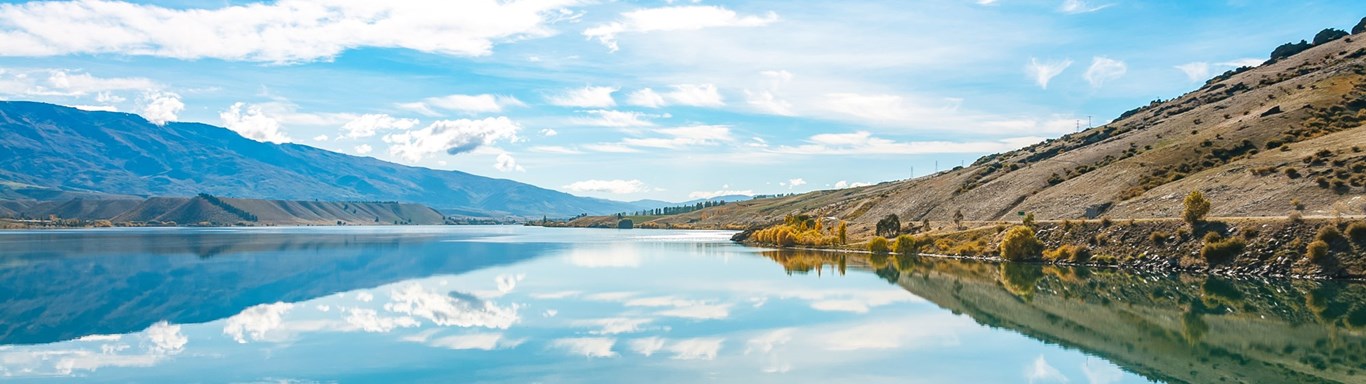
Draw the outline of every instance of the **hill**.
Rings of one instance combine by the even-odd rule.
[[[155,197],[143,200],[113,198],[109,199],[77,199],[51,202],[15,201],[0,205],[0,217],[46,219],[54,216],[60,219],[81,221],[72,225],[85,225],[97,221],[107,221],[116,225],[249,225],[254,226],[277,225],[337,225],[440,224],[445,223],[446,217],[436,210],[422,205],[392,202],[325,202],[221,198],[210,195],[200,195],[192,198],[174,197]]]
[[[851,236],[869,236],[880,219],[895,213],[902,223],[938,222],[941,227],[959,212],[968,221],[1016,220],[1019,212],[1033,212],[1039,219],[1112,218],[1169,218],[1179,216],[1182,196],[1193,190],[1201,190],[1214,202],[1211,215],[1227,217],[1283,217],[1295,210],[1306,216],[1362,215],[1366,210],[1366,103],[1366,38],[1359,34],[1311,45],[1288,55],[1278,48],[1278,57],[1256,68],[1242,68],[1217,76],[1198,89],[1171,100],[1157,101],[1125,113],[1111,123],[1009,152],[985,156],[968,166],[914,179],[849,189],[820,191],[786,197],[748,201],[652,220],[656,226],[683,228],[754,228],[779,223],[790,213],[849,220]]]
[[[0,188],[0,198],[31,198],[43,200],[66,200],[80,195],[105,194],[148,196],[193,196],[199,193],[257,199],[356,201],[399,201],[417,203],[464,215],[540,217],[544,215],[564,217],[583,213],[604,214],[633,209],[630,204],[575,196],[503,179],[494,179],[456,171],[442,171],[395,164],[368,157],[356,157],[302,145],[264,143],[246,139],[225,128],[195,123],[170,123],[159,127],[134,114],[90,111],[34,102],[0,102],[0,180],[28,188]]]

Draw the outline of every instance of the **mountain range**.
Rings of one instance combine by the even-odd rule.
[[[142,198],[158,196],[191,197],[203,193],[222,197],[306,201],[394,201],[427,205],[447,215],[481,217],[513,216],[532,217],[614,213],[646,208],[640,205],[578,196],[503,179],[490,178],[457,171],[446,171],[400,165],[368,157],[352,156],[297,144],[270,144],[247,139],[230,130],[205,124],[172,122],[160,126],[133,114],[82,110],[44,103],[7,101],[0,104],[0,182],[7,182],[4,199],[68,200],[72,198]]]

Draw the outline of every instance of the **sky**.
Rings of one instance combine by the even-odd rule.
[[[1259,64],[1278,44],[1310,38],[1322,28],[1350,29],[1366,12],[1360,1],[1167,1],[1097,0],[763,1],[739,2],[701,1],[481,0],[442,1],[286,0],[270,2],[169,0],[161,1],[0,1],[0,99],[42,101],[86,109],[136,113],[155,123],[185,121],[224,126],[254,140],[298,144],[404,164],[509,179],[580,195],[622,200],[653,199],[679,201],[728,194],[774,194],[840,188],[922,176],[1110,120],[1129,109],[1196,89],[1208,78],[1238,66]]]

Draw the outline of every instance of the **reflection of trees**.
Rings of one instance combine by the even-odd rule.
[[[1013,263],[1008,262],[1000,264],[1000,281],[1002,285],[1008,292],[1026,300],[1032,298],[1036,286],[1039,280],[1044,276],[1040,265],[1035,264]]]
[[[1003,264],[932,257],[890,257],[848,253],[846,262],[854,271],[872,272],[949,311],[965,314],[984,326],[1004,328],[1049,343],[1054,343],[1107,359],[1129,371],[1159,382],[1358,382],[1366,368],[1366,284],[1334,281],[1244,280],[1196,275],[1154,275],[1112,270],[1010,263]]]

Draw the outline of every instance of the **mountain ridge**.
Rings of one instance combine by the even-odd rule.
[[[0,179],[69,192],[133,195],[139,197],[213,195],[263,199],[352,201],[357,200],[402,201],[428,205],[441,210],[467,215],[540,217],[544,215],[571,216],[583,213],[602,214],[632,209],[632,204],[577,196],[509,180],[485,177],[459,171],[442,171],[396,164],[369,157],[352,156],[299,144],[276,144],[251,141],[227,129],[206,124],[175,122],[157,126],[136,115],[116,112],[87,111],[39,102],[5,101],[0,105]]]

